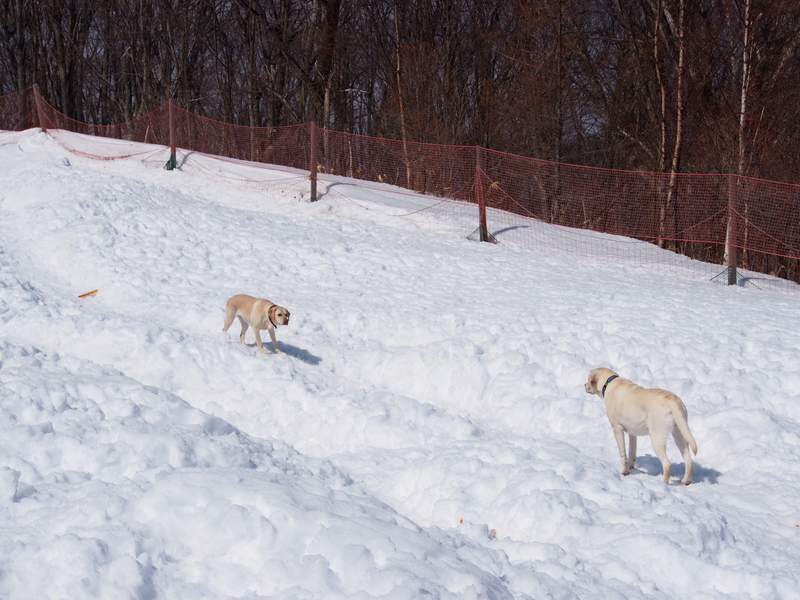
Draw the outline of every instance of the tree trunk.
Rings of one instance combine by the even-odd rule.
[[[396,45],[395,46],[395,69],[397,90],[399,106],[399,113],[401,128],[401,138],[403,146],[404,161],[406,166],[406,187],[411,189],[411,169],[409,161],[407,143],[406,117],[402,88],[401,47],[398,4],[399,3],[395,2],[394,20],[395,36]]]
[[[16,74],[16,78],[17,90],[20,91],[27,88],[25,45],[26,28],[25,27],[25,12],[23,6],[26,0],[16,0],[15,5],[15,20],[17,33],[16,40],[16,51],[17,55]]]
[[[685,42],[685,0],[680,0],[679,9],[679,50],[677,70],[676,93],[676,124],[675,137],[670,168],[670,178],[667,192],[666,209],[666,233],[674,237],[676,232],[676,210],[675,203],[677,176],[681,156],[683,136],[683,113],[684,109],[683,102],[684,72]]]
[[[750,12],[751,0],[745,0],[745,11],[743,29],[742,60],[742,73],[739,102],[738,147],[736,187],[738,192],[743,183],[742,178],[745,174],[746,168],[746,147],[745,138],[747,122],[747,113],[748,93],[750,81],[750,62],[751,42],[750,37],[751,17]],[[734,206],[729,206],[728,223],[726,234],[726,243],[724,257],[724,264],[734,269],[737,265],[737,253],[734,244],[736,240],[736,231],[739,217]],[[745,219],[744,244],[746,248],[747,241],[747,224]],[[745,200],[744,212],[747,216],[747,204]],[[731,197],[737,197],[739,193],[734,193]]]

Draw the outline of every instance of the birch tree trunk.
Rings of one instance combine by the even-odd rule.
[[[684,108],[683,101],[685,46],[685,0],[680,0],[679,9],[679,41],[676,90],[676,122],[675,137],[670,168],[670,176],[665,209],[666,233],[674,237],[676,232],[676,209],[675,202],[677,178],[677,173],[679,168],[682,149],[683,133],[683,116]]]
[[[408,155],[407,140],[406,117],[402,88],[401,47],[398,4],[396,1],[394,7],[395,49],[395,57],[396,61],[395,68],[401,131],[401,137],[403,148],[404,159],[406,170],[407,188],[411,189],[411,169]]]
[[[658,161],[658,173],[663,173],[666,169],[667,141],[666,128],[666,86],[663,79],[659,57],[659,43],[662,7],[661,0],[658,0],[655,9],[655,16],[653,40],[653,53],[656,77],[660,93],[660,122],[659,127],[660,141]],[[658,245],[663,248],[665,240],[665,207],[666,199],[662,199],[663,191],[663,180],[659,174],[656,184],[657,188],[657,197],[660,203],[659,212],[659,234]]]
[[[736,208],[736,202],[743,183],[742,178],[745,174],[746,166],[746,146],[745,137],[747,122],[747,108],[751,66],[750,62],[751,44],[750,36],[751,20],[751,0],[745,0],[745,10],[743,28],[742,59],[742,72],[739,105],[738,142],[737,173],[736,182],[729,194],[728,224],[726,230],[726,237],[724,259],[724,264],[735,269],[737,265],[737,232],[738,216]],[[745,245],[747,236],[746,221],[745,223]],[[745,205],[745,216],[748,208]]]

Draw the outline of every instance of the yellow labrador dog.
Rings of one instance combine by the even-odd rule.
[[[284,326],[289,324],[290,312],[286,309],[268,300],[255,298],[244,294],[232,296],[226,303],[223,331],[227,332],[234,319],[238,317],[242,327],[239,338],[241,343],[245,344],[245,334],[249,326],[253,329],[259,352],[266,354],[260,336],[260,331],[266,329],[269,333],[276,353],[282,353],[278,346],[276,339],[275,328],[279,325]]]
[[[688,426],[686,407],[678,396],[671,392],[659,389],[645,389],[605,368],[595,368],[590,373],[584,389],[587,393],[599,395],[605,401],[607,414],[617,442],[622,463],[620,472],[626,476],[636,461],[636,436],[649,435],[654,451],[662,463],[664,483],[670,482],[671,465],[666,452],[667,439],[671,434],[685,461],[685,474],[681,482],[688,486],[691,482],[693,466],[692,452],[697,453],[697,445]],[[624,433],[629,435],[629,457],[625,452]]]

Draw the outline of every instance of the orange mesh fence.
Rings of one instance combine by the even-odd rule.
[[[57,139],[61,130],[92,136],[92,142],[69,149],[103,159],[142,154],[145,164],[163,166],[169,157],[169,146],[177,147],[178,167],[248,189],[263,191],[279,189],[307,199],[316,185],[318,195],[340,196],[336,186],[339,177],[355,178],[360,186],[380,192],[386,184],[405,189],[411,201],[405,217],[466,235],[484,228],[487,238],[544,252],[570,253],[637,264],[658,264],[714,277],[723,271],[723,254],[733,254],[747,281],[760,285],[775,284],[755,271],[800,283],[800,186],[727,175],[648,173],[581,167],[522,157],[475,147],[449,146],[373,138],[316,128],[313,124],[270,128],[238,126],[199,117],[168,102],[140,118],[118,125],[92,125],[69,119],[46,103],[34,88],[0,97],[0,127],[11,131],[40,126]],[[197,159],[198,155],[216,157],[218,166]],[[251,168],[239,170],[235,161],[246,161]],[[115,140],[150,144],[138,148]]]

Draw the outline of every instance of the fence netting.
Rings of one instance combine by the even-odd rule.
[[[640,265],[655,265],[730,284],[721,274],[729,271],[723,264],[726,253],[735,255],[735,284],[792,289],[790,282],[800,282],[800,186],[725,174],[679,174],[638,172],[575,166],[523,157],[472,146],[454,146],[390,140],[333,131],[306,124],[282,127],[251,127],[228,124],[201,117],[168,102],[135,120],[117,125],[87,124],[70,119],[50,106],[34,87],[0,98],[0,129],[13,130],[41,127],[72,151],[105,160],[140,154],[146,165],[162,167],[173,152],[182,170],[225,181],[240,188],[266,192],[279,189],[305,199],[314,194],[353,200],[338,192],[336,182],[348,177],[367,190],[396,185],[411,197],[425,197],[429,200],[402,216],[468,236],[481,228],[484,213],[488,239],[543,252],[563,253]],[[75,137],[58,139],[63,131],[91,136],[92,144],[69,145]],[[236,168],[243,165],[267,167],[260,170]],[[197,158],[214,157],[215,163]],[[138,142],[138,146],[118,142]]]

